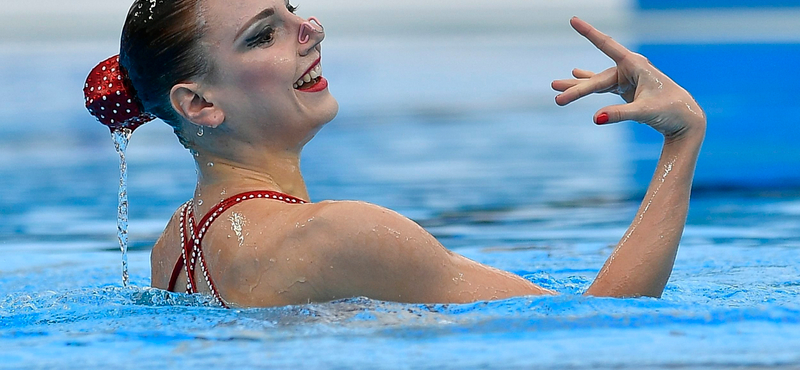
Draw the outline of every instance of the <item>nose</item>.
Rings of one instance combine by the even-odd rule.
[[[317,18],[312,16],[302,23],[299,28],[298,41],[303,46],[301,53],[303,55],[307,54],[310,50],[320,43],[324,38],[324,28],[321,23]]]

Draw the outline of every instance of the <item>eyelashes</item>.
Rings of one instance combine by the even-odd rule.
[[[271,43],[274,38],[275,29],[271,26],[267,26],[259,32],[256,36],[252,38],[247,40],[247,45],[249,48],[253,48],[267,44]]]
[[[271,26],[266,26],[252,38],[246,40],[246,44],[248,48],[253,48],[266,45],[271,44],[274,39],[275,29]],[[295,14],[299,7],[300,6],[295,6],[287,2],[286,7],[290,13]]]

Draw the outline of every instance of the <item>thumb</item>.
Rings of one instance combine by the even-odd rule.
[[[634,101],[634,102],[626,104],[606,106],[595,113],[594,122],[599,125],[609,124],[629,120],[640,122],[647,120],[645,110],[641,105]]]

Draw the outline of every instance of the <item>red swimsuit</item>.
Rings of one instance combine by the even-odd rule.
[[[176,264],[169,283],[168,291],[175,291],[178,277],[182,270],[186,271],[187,277],[186,294],[198,293],[194,274],[197,262],[199,260],[203,276],[215,300],[223,307],[228,308],[217,290],[209,273],[202,251],[202,240],[211,224],[223,213],[235,205],[249,199],[272,199],[294,204],[303,204],[308,202],[289,195],[273,191],[253,191],[235,195],[222,201],[215,206],[196,224],[190,201],[184,204],[181,209],[180,225],[181,243],[181,255]]]

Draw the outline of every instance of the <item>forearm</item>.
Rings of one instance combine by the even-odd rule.
[[[642,203],[632,223],[604,265],[594,282],[586,292],[587,295],[625,297],[645,296],[660,297],[671,273],[678,247],[687,217],[691,187],[697,159],[704,134],[704,129],[697,132],[692,132],[675,139],[666,139],[655,173]]]

